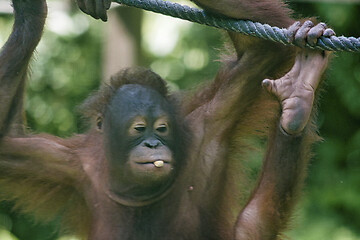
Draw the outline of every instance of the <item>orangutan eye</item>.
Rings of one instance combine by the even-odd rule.
[[[139,132],[141,133],[145,131],[146,130],[145,126],[135,126],[134,129]]]
[[[161,117],[157,119],[154,124],[154,128],[157,134],[164,136],[168,134],[169,130],[168,122],[168,118],[166,117]]]
[[[166,124],[162,124],[156,128],[156,132],[157,131],[161,133],[166,133],[168,129],[167,130],[167,125]]]
[[[128,131],[131,137],[132,136],[138,136],[140,134],[144,133],[146,130],[146,122],[141,118],[139,117],[135,119],[131,125]]]

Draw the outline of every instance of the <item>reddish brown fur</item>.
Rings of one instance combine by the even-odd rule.
[[[166,86],[166,82],[159,76],[148,69],[138,67],[136,68],[130,68],[124,69],[114,75],[110,79],[110,84],[105,84],[96,92],[92,95],[82,104],[81,109],[84,116],[89,118],[93,118],[99,115],[103,115],[105,112],[105,108],[111,99],[115,91],[122,86],[126,84],[139,84],[153,88],[160,92],[163,96],[168,97],[168,90]]]
[[[62,213],[64,228],[88,239],[174,239],[225,239],[240,240],[257,239],[266,240],[279,238],[286,227],[303,180],[311,143],[316,140],[315,127],[308,125],[304,133],[296,137],[285,136],[278,130],[279,104],[261,89],[261,81],[265,78],[278,78],[288,71],[294,61],[295,49],[241,35],[230,33],[235,49],[234,54],[226,60],[213,82],[195,93],[181,96],[170,95],[169,99],[182,100],[182,117],[192,136],[186,164],[168,195],[154,204],[135,208],[121,205],[108,198],[104,181],[106,177],[102,133],[92,129],[87,133],[67,139],[62,139],[46,135],[26,135],[16,130],[21,122],[21,102],[26,71],[30,57],[41,36],[43,21],[46,15],[43,0],[32,0],[30,4],[17,0],[15,5],[16,11],[16,21],[13,34],[0,55],[0,126],[2,137],[0,144],[0,199],[15,201],[17,209],[33,214],[43,220],[49,220]],[[289,16],[290,12],[283,3],[273,0],[240,1],[230,0],[217,1],[199,0],[198,4],[210,10],[232,17],[249,19],[283,27],[289,26],[293,21]],[[156,76],[142,70],[133,72],[123,72],[113,78],[111,86],[107,86],[91,97],[84,105],[86,116],[95,116],[104,113],[104,108],[111,98],[113,90],[125,84],[134,83],[150,85],[164,95],[168,95],[166,88]],[[246,203],[247,196],[238,191],[243,181],[239,164],[254,148],[250,140],[270,138],[261,177],[250,198]],[[31,31],[25,30],[31,27],[35,28]],[[282,153],[287,158],[281,159]]]

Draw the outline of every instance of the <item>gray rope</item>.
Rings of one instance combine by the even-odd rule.
[[[205,11],[171,2],[159,0],[112,0],[115,2],[126,5],[178,18],[214,27],[236,32],[243,34],[277,42],[287,45],[294,45],[287,40],[287,29],[281,29],[277,27],[272,27],[267,24],[255,23],[251,21],[233,19],[224,17],[220,17],[211,13]],[[341,37],[333,36],[329,37],[320,37],[316,46],[305,45],[309,48],[332,51],[337,51],[360,52],[360,38],[339,36]]]

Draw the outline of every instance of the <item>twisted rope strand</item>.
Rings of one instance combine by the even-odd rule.
[[[205,11],[171,2],[159,0],[114,0],[114,2],[166,15],[214,27],[236,32],[251,36],[258,37],[267,40],[269,40],[287,45],[293,45],[287,38],[287,29],[281,29],[277,27],[272,27],[267,24],[256,23],[246,20],[240,20],[218,16]],[[322,50],[335,51],[360,52],[360,38],[350,37],[338,36],[324,37],[323,36],[318,39],[316,46],[311,46],[307,44],[306,46],[310,48]]]

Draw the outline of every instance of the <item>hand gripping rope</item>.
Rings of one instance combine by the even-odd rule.
[[[281,29],[277,27],[273,27],[267,24],[256,23],[246,20],[240,20],[218,16],[214,14],[198,9],[166,1],[158,0],[113,0],[114,2],[166,15],[206,25],[231,31],[238,32],[243,34],[277,42],[287,45],[294,45],[287,40],[287,29]],[[339,36],[341,37],[333,36],[329,37],[320,37],[316,46],[305,45],[310,48],[322,50],[335,51],[360,52],[360,38]]]

